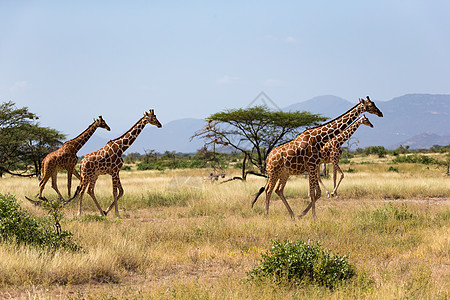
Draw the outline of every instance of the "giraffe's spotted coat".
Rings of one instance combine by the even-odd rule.
[[[309,172],[309,193],[311,198],[311,202],[303,212],[301,216],[305,215],[311,207],[315,217],[315,201],[320,198],[321,193],[318,181],[317,171],[321,158],[320,152],[325,143],[346,129],[352,123],[356,120],[361,113],[368,112],[383,117],[382,113],[368,97],[366,99],[359,99],[359,103],[342,115],[320,126],[306,130],[292,141],[277,147],[270,152],[266,160],[266,169],[268,176],[268,180],[265,188],[261,189],[253,201],[252,205],[255,203],[259,195],[265,190],[266,196],[265,215],[268,215],[269,206],[271,194],[276,185],[275,193],[280,197],[287,209],[291,217],[295,218],[294,214],[283,194],[284,188],[290,175],[297,175],[305,172]]]
[[[75,138],[65,142],[60,148],[48,154],[42,161],[42,171],[43,175],[39,185],[39,198],[41,198],[45,185],[50,178],[52,178],[52,187],[57,192],[59,199],[63,198],[57,187],[57,172],[61,170],[67,170],[68,180],[68,192],[69,198],[71,193],[71,187],[72,173],[79,179],[81,178],[78,172],[74,169],[78,161],[77,153],[90,138],[93,135],[97,128],[103,128],[110,131],[110,128],[100,115],[88,128]]]
[[[91,197],[95,203],[101,215],[106,215],[115,205],[115,212],[117,216],[119,215],[117,201],[123,194],[123,189],[120,182],[119,173],[123,165],[122,153],[132,144],[147,124],[151,124],[159,127],[163,127],[156,117],[153,110],[148,111],[150,112],[145,112],[143,117],[129,130],[121,136],[108,142],[105,146],[98,150],[84,156],[80,163],[81,183],[77,190],[79,193],[79,204],[78,215],[81,215],[81,211],[83,195],[87,187],[87,192]],[[113,184],[113,201],[106,211],[103,211],[98,203],[94,193],[95,184],[99,175],[105,175],[107,174],[111,175]]]
[[[347,141],[362,124],[370,127],[374,127],[367,117],[361,116],[351,125],[342,132],[329,141],[322,147],[321,152],[321,163],[333,163],[333,175],[334,189],[330,196],[337,196],[337,190],[341,182],[344,177],[344,175],[338,164],[341,156],[342,152],[341,146]],[[329,198],[330,194],[323,184],[319,175],[318,176],[319,182],[325,190]],[[337,173],[338,171],[340,174],[340,180],[336,185]]]

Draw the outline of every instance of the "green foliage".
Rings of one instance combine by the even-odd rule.
[[[381,158],[385,157],[388,152],[388,151],[385,147],[381,146],[370,146],[366,148],[365,147],[364,153],[368,155],[372,154],[379,155],[377,156]]]
[[[66,137],[56,130],[44,127],[40,127],[36,121],[39,118],[34,114],[29,112],[27,107],[21,108],[16,108],[14,102],[5,102],[0,105],[0,140],[0,176],[4,173],[8,173],[14,175],[29,176],[31,170],[35,175],[39,174],[42,160],[49,152],[53,151],[61,144],[60,140]]]
[[[398,168],[396,168],[392,166],[391,166],[388,168],[388,172],[394,172],[398,173],[399,172]]]
[[[51,218],[37,218],[30,215],[26,211],[21,209],[20,206],[14,196],[0,194],[0,241],[13,243],[30,245],[50,251],[53,251],[60,248],[76,251],[80,249],[72,239],[72,235],[70,232],[61,230],[60,226],[57,225],[61,219],[62,215],[59,204],[50,203],[47,207]]]
[[[348,255],[340,256],[321,246],[318,242],[314,244],[307,244],[300,240],[295,242],[287,241],[282,242],[274,240],[271,249],[262,254],[262,258],[259,266],[247,273],[250,279],[273,279],[277,282],[291,282],[295,284],[300,284],[309,283],[334,288],[343,281],[352,278],[355,274],[355,267],[347,261]]]
[[[307,126],[316,125],[320,122],[327,119],[319,115],[300,111],[292,112],[272,111],[266,106],[256,106],[244,109],[229,109],[212,115],[208,117],[207,123],[204,128],[194,134],[193,138],[200,138],[204,140],[206,147],[212,146],[214,152],[217,145],[227,146],[240,152],[246,153],[244,160],[248,159],[251,164],[259,169],[260,173],[265,173],[265,160],[269,152],[279,145],[287,142],[291,140],[300,133],[300,130]],[[245,172],[246,163],[242,163],[243,175]]]
[[[200,151],[193,156],[186,156],[180,153],[167,152],[161,156],[157,159],[142,161],[137,164],[137,170],[154,170],[177,169],[187,169],[210,168],[216,167],[224,169],[228,166],[229,160],[227,154],[221,153],[214,153],[212,152],[204,153]]]
[[[351,161],[347,158],[341,158],[339,162],[341,164],[349,164],[350,162]]]
[[[244,109],[230,109],[211,115],[208,119],[216,120],[222,122],[232,124],[245,123],[271,126],[275,125],[275,126],[295,129],[299,127],[309,126],[318,122],[328,119],[317,114],[313,114],[303,111],[288,112],[278,111],[271,111],[268,107],[263,105],[264,106],[257,106]]]
[[[398,155],[391,161],[394,163],[415,163],[428,164],[432,164],[436,163],[436,160],[434,158],[424,155]]]

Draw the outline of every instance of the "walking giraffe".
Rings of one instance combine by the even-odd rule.
[[[123,189],[120,182],[119,173],[123,164],[122,154],[128,149],[148,123],[159,128],[162,127],[155,114],[153,109],[148,112],[144,112],[144,116],[133,126],[125,133],[121,136],[108,142],[105,146],[98,150],[84,156],[80,163],[81,183],[77,188],[75,195],[71,200],[75,198],[79,193],[79,199],[78,216],[80,216],[84,192],[88,188],[87,193],[91,196],[99,211],[101,216],[105,216],[114,206],[116,215],[119,217],[118,206],[117,201],[123,196]],[[113,192],[113,201],[106,211],[102,210],[95,196],[94,192],[95,184],[99,175],[105,175],[108,174],[112,176]]]
[[[376,115],[382,118],[382,113],[368,97],[365,99],[359,99],[359,103],[340,116],[322,125],[305,130],[300,135],[290,142],[279,146],[272,150],[267,157],[266,162],[266,167],[268,178],[266,185],[259,190],[252,203],[252,208],[262,191],[266,191],[265,215],[268,215],[269,206],[271,194],[277,183],[278,184],[275,190],[276,194],[280,197],[287,209],[292,219],[296,218],[287,201],[283,193],[284,188],[290,175],[298,175],[304,172],[309,172],[309,191],[311,202],[305,209],[300,217],[303,217],[312,208],[313,217],[315,217],[315,201],[320,198],[321,193],[317,177],[317,171],[320,161],[320,150],[325,144],[329,140],[347,128],[352,123],[364,112],[368,112]]]
[[[331,196],[337,196],[337,190],[340,184],[344,177],[344,174],[340,168],[338,163],[342,154],[341,146],[351,137],[361,124],[363,124],[372,128],[373,126],[372,124],[366,116],[361,116],[351,125],[342,132],[329,141],[322,147],[320,151],[321,159],[321,163],[333,163],[333,178],[334,188]],[[317,171],[318,173],[317,175],[319,182],[325,190],[329,199],[330,197],[329,191],[327,190],[320,177],[320,171],[318,167]],[[336,186],[337,172],[341,175],[339,181]]]
[[[72,173],[80,180],[80,176],[75,169],[75,167],[78,161],[77,152],[82,148],[95,132],[98,127],[103,128],[110,131],[110,128],[100,115],[86,130],[76,137],[66,142],[58,149],[48,154],[42,161],[42,168],[43,176],[39,184],[39,191],[38,198],[42,200],[46,200],[42,195],[44,188],[48,180],[52,177],[52,187],[57,193],[60,200],[63,198],[57,186],[57,172],[61,170],[67,170],[68,181],[67,186],[69,199],[71,194],[71,189]],[[30,201],[34,201],[27,197]]]

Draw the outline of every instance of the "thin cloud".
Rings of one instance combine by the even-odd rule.
[[[283,87],[287,86],[287,83],[284,81],[276,79],[267,79],[266,81],[265,79],[264,85],[270,87]]]
[[[18,92],[27,89],[29,87],[29,83],[26,81],[16,81],[13,85],[9,87],[9,91],[12,92]]]
[[[219,84],[224,85],[237,83],[241,80],[239,79],[241,78],[232,76],[226,75],[225,75],[221,77],[217,79],[216,78],[216,83]]]
[[[299,42],[297,38],[290,36],[287,37],[283,40],[287,43],[297,43]]]

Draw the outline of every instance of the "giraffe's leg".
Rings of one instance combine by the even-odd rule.
[[[78,210],[78,216],[81,216],[81,211],[83,196],[85,192],[88,185],[88,181],[87,179],[83,179],[79,187],[79,194],[78,199],[79,197]]]
[[[73,173],[77,179],[81,180],[81,177],[77,170],[76,170],[74,166],[73,171]]]
[[[315,216],[315,202],[321,195],[320,187],[318,183],[317,176],[316,167],[312,166],[309,169],[309,189],[311,201],[299,217],[303,217],[312,207],[312,211],[314,218]]]
[[[95,188],[96,181],[98,177],[99,176],[96,176],[90,180],[87,192],[90,195],[94,202],[98,210],[99,210],[100,216],[105,216],[106,214],[102,209],[99,204],[95,196],[94,190]]]
[[[265,188],[266,193],[265,212],[265,216],[268,216],[270,200],[272,192],[275,187],[276,182],[278,181],[278,177],[273,175],[269,175],[269,179],[268,180],[266,190]]]
[[[287,174],[282,174],[282,175],[279,180],[277,187],[275,190],[275,193],[280,197],[287,209],[291,217],[291,218],[295,220],[295,216],[285,197],[284,196],[283,191],[289,177],[289,175]]]
[[[321,185],[326,192],[327,193],[327,197],[330,198],[330,194],[328,190],[326,188],[321,179],[320,172],[320,168],[321,167],[317,168],[317,174],[318,180]]]
[[[114,175],[112,179],[113,185],[113,196],[114,200],[112,204],[110,205],[106,211],[106,214],[111,210],[114,205],[115,208],[115,213],[117,217],[120,217],[118,209],[118,201],[123,195],[123,189],[121,185],[120,179],[118,174],[116,175]],[[118,191],[118,195],[117,193]]]
[[[313,217],[316,217],[315,208],[315,204],[317,200],[321,197],[321,190],[319,185],[320,174],[316,174],[316,177],[314,178],[313,179],[313,187],[315,191],[314,196],[314,201],[312,207],[312,211]]]
[[[52,175],[52,188],[56,191],[58,195],[58,199],[60,200],[64,200],[57,186],[57,172],[54,172]]]
[[[333,165],[333,189],[332,196],[334,196],[334,191],[336,188],[337,171],[336,165],[337,165],[335,161],[334,160],[332,161]]]
[[[315,192],[313,188],[312,189],[311,180],[311,173],[308,175],[309,179],[309,195],[311,199],[311,201],[299,217],[300,218],[301,218],[306,215],[306,214],[311,208],[313,204],[313,200]],[[315,174],[317,173],[315,172],[314,172]]]
[[[70,200],[71,196],[71,186],[72,178],[73,168],[69,168],[71,167],[67,168],[67,177],[68,175],[67,179],[68,197]]]
[[[337,163],[334,166],[334,177],[336,177],[336,172],[339,172],[340,174],[340,178],[331,195],[333,196],[337,196],[337,190],[340,184],[344,177],[344,174]],[[335,180],[336,182],[336,179]]]
[[[51,177],[50,173],[43,171],[44,175],[40,182],[39,183],[39,193],[38,198],[41,198],[45,185]]]

